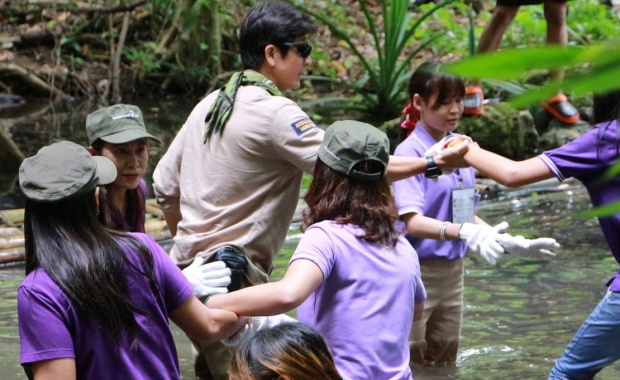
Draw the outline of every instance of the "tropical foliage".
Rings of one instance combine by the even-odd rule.
[[[384,120],[397,115],[406,98],[406,84],[409,78],[411,62],[414,57],[425,49],[442,34],[441,30],[425,36],[419,41],[413,39],[422,24],[426,20],[436,11],[457,0],[445,0],[428,8],[415,18],[409,9],[410,0],[381,1],[381,14],[374,14],[368,1],[362,0],[357,2],[363,15],[366,29],[370,35],[374,56],[369,57],[366,51],[362,51],[351,31],[357,29],[335,18],[329,11],[311,10],[301,1],[289,0],[292,4],[313,17],[320,23],[329,27],[332,36],[341,40],[349,49],[363,68],[358,77],[351,80],[324,76],[309,76],[310,80],[335,82],[342,89],[346,89],[344,96],[326,97],[304,102],[303,106],[318,106],[317,112],[323,113],[335,110],[358,111],[371,118],[377,114]],[[349,20],[353,23],[360,20]]]

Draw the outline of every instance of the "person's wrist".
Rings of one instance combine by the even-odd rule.
[[[447,240],[446,233],[447,228],[450,223],[446,221],[445,221],[440,225],[439,232],[439,238],[441,241],[445,241]]]
[[[210,294],[204,297],[204,301],[203,302],[205,306],[209,307],[208,302],[209,304],[209,302],[213,296],[218,295],[216,294]]]
[[[441,169],[438,167],[435,161],[434,156],[429,156],[425,157],[427,164],[427,169],[425,173],[425,177],[430,178],[435,178],[441,175],[442,173]]]

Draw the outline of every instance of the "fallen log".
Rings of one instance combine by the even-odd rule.
[[[43,80],[22,67],[12,63],[6,63],[0,62],[0,74],[4,77],[14,77],[19,79],[32,89],[32,91],[50,96],[69,99],[71,97],[57,88],[47,83]]]
[[[0,265],[25,261],[25,251],[24,247],[25,241],[22,228],[24,217],[24,209],[11,209],[7,210],[0,210]],[[161,208],[153,198],[146,201],[146,218],[145,227],[146,231],[157,243],[171,245],[171,235],[163,216]]]
[[[6,250],[0,251],[0,264],[6,264],[19,262],[25,260],[25,250],[22,246],[18,248],[14,248]]]
[[[8,210],[0,210],[0,223],[7,227],[12,227],[19,226],[23,225],[24,221],[24,209],[10,209]]]

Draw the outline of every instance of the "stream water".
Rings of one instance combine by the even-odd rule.
[[[575,182],[559,185],[552,181],[514,191],[502,191],[484,199],[477,214],[492,225],[504,220],[511,225],[510,232],[528,237],[550,236],[556,238],[562,245],[555,258],[519,257],[505,256],[496,267],[489,266],[481,257],[471,256],[466,259],[466,281],[464,322],[458,368],[414,369],[414,377],[418,380],[457,379],[462,380],[495,379],[545,379],[555,360],[560,356],[571,337],[605,292],[604,281],[617,270],[618,265],[611,256],[595,219],[582,219],[580,213],[590,207],[589,197],[581,185]],[[23,277],[23,265],[0,266],[0,379],[9,380],[25,378],[19,364],[19,346],[16,309],[16,289]],[[44,127],[25,125],[26,133],[12,131],[24,153],[32,154],[41,146],[64,136],[71,136],[74,141],[83,142],[79,122],[69,117],[70,123]],[[185,118],[191,104],[182,106],[161,106],[154,108],[142,106],[149,131],[156,133],[167,143]],[[299,240],[298,230],[292,225],[290,236],[276,260],[273,278],[279,278],[284,272],[287,261]],[[192,379],[189,344],[183,333],[173,325],[178,348],[183,379]],[[597,376],[598,380],[620,380],[620,362],[605,369]],[[0,198],[0,208],[19,207],[20,195],[15,190]],[[40,146],[26,136],[37,136]],[[157,152],[152,165],[162,152]]]

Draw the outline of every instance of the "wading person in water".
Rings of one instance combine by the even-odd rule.
[[[230,310],[239,315],[272,315],[288,311],[298,306],[297,315],[299,321],[315,329],[324,336],[333,354],[337,369],[344,378],[381,380],[394,379],[411,379],[408,338],[414,316],[414,307],[418,313],[426,296],[420,276],[418,257],[396,226],[397,215],[386,174],[389,157],[389,141],[385,134],[369,124],[348,120],[334,123],[326,130],[324,140],[319,149],[312,182],[304,198],[309,208],[303,214],[303,236],[290,261],[289,266],[282,280],[210,297],[208,307]]]
[[[469,163],[485,175],[506,186],[513,187],[521,186],[554,177],[561,181],[570,177],[578,179],[585,185],[594,207],[620,201],[620,177],[617,173],[610,176],[610,168],[617,164],[620,151],[620,90],[605,95],[595,96],[593,109],[595,126],[590,130],[574,140],[557,148],[544,152],[537,157],[522,161],[514,161],[485,150],[476,146],[464,156]],[[597,373],[620,358],[620,272],[614,275],[607,281],[608,291],[600,302],[579,329],[550,373],[549,380],[579,380],[594,379]],[[598,218],[604,236],[616,261],[620,263],[620,212],[609,216]]]
[[[475,211],[479,198],[475,186],[475,173],[472,167],[457,169],[443,175],[440,169],[435,167],[425,173],[392,183],[399,215],[407,227],[407,239],[419,254],[422,277],[427,293],[422,320],[415,323],[410,338],[412,363],[425,366],[455,366],[460,339],[463,312],[464,272],[464,257],[468,249],[481,256],[493,266],[505,250],[522,255],[541,253],[548,253],[547,249],[556,248],[556,240],[547,238],[532,240],[518,238],[502,232],[507,226],[506,222],[492,228],[476,215]],[[412,133],[395,149],[395,155],[404,156],[426,157],[449,137],[458,137],[454,132],[463,111],[464,83],[460,78],[441,72],[439,61],[424,62],[412,75],[409,84],[409,103],[405,109],[408,113],[405,124]]]

